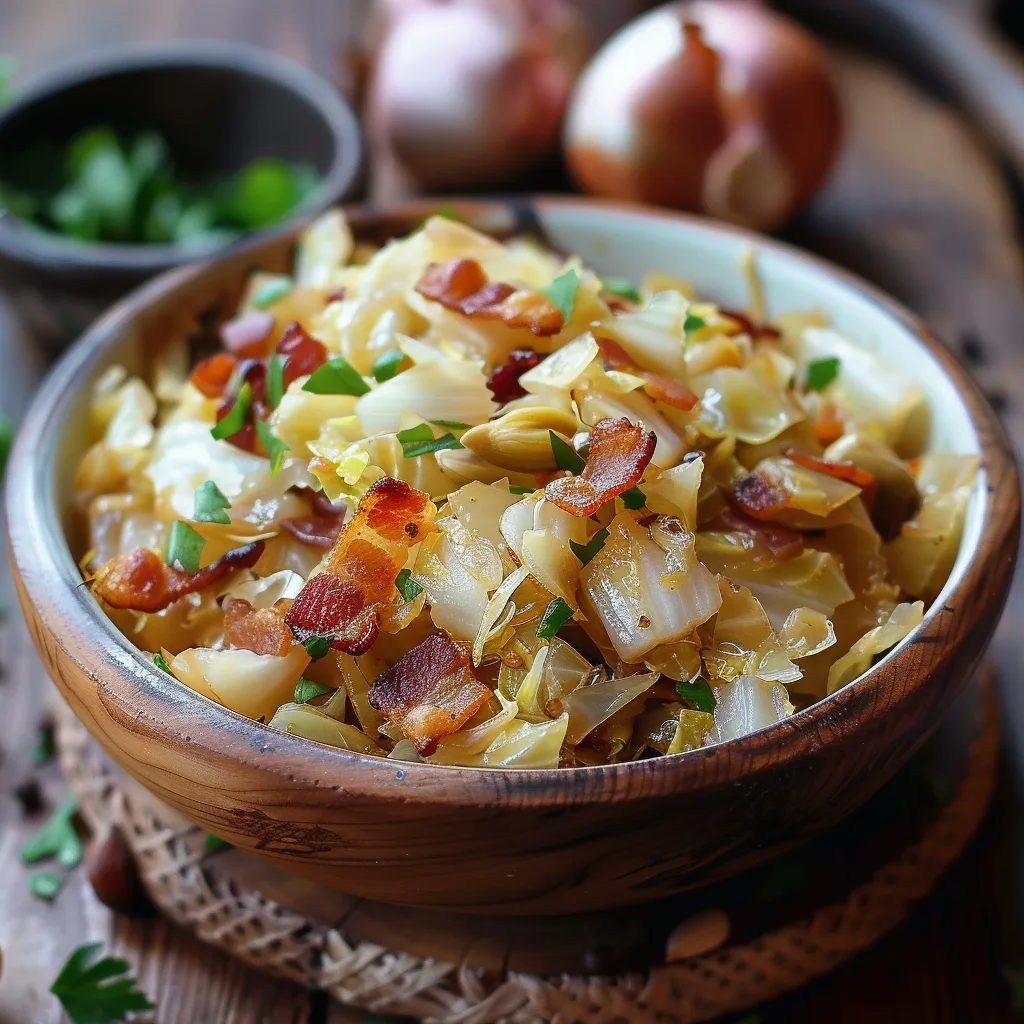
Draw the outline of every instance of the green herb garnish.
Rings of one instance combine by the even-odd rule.
[[[546,607],[537,630],[537,639],[550,639],[555,636],[564,623],[570,619],[573,613],[572,608],[560,597],[556,597]]]
[[[706,322],[704,318],[693,314],[687,314],[684,320],[683,328],[684,334],[689,335],[706,326]]]
[[[101,942],[79,946],[71,955],[50,987],[50,992],[57,997],[72,1024],[112,1024],[125,1021],[127,1013],[155,1009],[146,994],[137,988],[137,980],[130,974],[131,968],[126,960],[110,957],[98,958],[103,947]]]
[[[532,494],[539,488],[522,485],[509,485],[509,489],[510,493],[519,495]]]
[[[172,524],[168,539],[164,561],[171,566],[176,565],[186,572],[193,574],[199,571],[201,553],[206,542],[203,537],[185,522],[179,520]]]
[[[275,352],[269,360],[266,381],[266,397],[271,409],[277,409],[285,393],[285,388],[283,374],[285,359],[280,354]]]
[[[313,635],[301,642],[310,658],[315,661],[321,659],[326,656],[330,649],[333,638],[329,636]]]
[[[579,278],[575,270],[569,269],[559,276],[548,286],[539,290],[542,294],[546,295],[559,310],[563,318],[563,326],[569,323],[574,309],[576,291],[580,283]]]
[[[294,282],[292,278],[286,275],[273,275],[262,283],[252,297],[252,304],[259,309],[266,309],[288,294],[294,288]]]
[[[224,417],[220,419],[210,432],[214,439],[227,439],[245,428],[251,406],[252,396],[251,384],[244,382],[239,390],[238,394],[232,407]]]
[[[77,808],[75,797],[70,795],[53,814],[44,826],[21,847],[20,856],[23,863],[32,863],[54,857],[66,868],[75,867],[82,859],[82,845],[73,824],[73,818]]]
[[[453,420],[438,419],[429,421],[433,425],[449,429],[469,429],[470,425],[464,422]]]
[[[715,701],[714,695],[707,681],[702,676],[697,676],[693,682],[680,681],[676,683],[676,691],[681,700],[696,710],[708,713],[714,713]]]
[[[168,674],[174,676],[162,653],[157,653],[154,657],[154,663],[155,667]]]
[[[396,437],[402,446],[404,457],[409,458],[417,457],[437,451],[464,447],[450,432],[439,437],[435,437],[430,426],[424,423],[398,432]]]
[[[626,509],[635,510],[643,508],[646,504],[646,496],[642,490],[636,485],[623,492],[620,496]]]
[[[620,277],[610,277],[602,279],[602,285],[604,290],[634,302],[640,302],[640,294],[628,279]]]
[[[270,463],[269,475],[274,476],[280,471],[283,460],[284,453],[290,450],[288,445],[279,438],[275,436],[266,422],[258,419],[255,425],[257,434],[265,450]]]
[[[0,480],[3,477],[13,442],[14,432],[14,422],[10,417],[4,414],[0,413]]]
[[[411,578],[411,571],[407,568],[403,568],[398,574],[395,581],[396,588],[402,598],[403,602],[407,603],[415,599],[424,590],[416,581]]]
[[[226,511],[230,506],[230,502],[213,480],[206,480],[196,489],[194,503],[193,521],[217,523],[226,525],[230,523],[230,518]]]
[[[331,358],[314,372],[303,385],[303,390],[318,394],[335,394],[361,396],[369,392],[370,388],[358,371],[343,357],[339,355]]]
[[[327,693],[331,693],[335,692],[335,688],[318,683],[304,677],[300,677],[295,687],[293,695],[293,702],[296,704],[305,704],[314,699]]]
[[[580,544],[574,541],[569,541],[570,547],[583,566],[588,564],[602,548],[609,534],[607,529],[602,528],[594,534],[586,544]]]
[[[816,392],[821,392],[838,376],[841,360],[837,357],[826,357],[810,362],[807,367],[807,387]]]
[[[268,226],[281,220],[302,201],[312,189],[310,172],[306,168],[295,167],[277,159],[257,159],[245,166],[228,187],[228,194],[224,203],[224,210],[232,222],[248,229],[256,229]]]
[[[63,883],[63,876],[54,872],[43,871],[33,873],[30,878],[30,892],[39,898],[49,901],[53,900],[61,890]]]
[[[379,383],[383,383],[392,378],[398,373],[399,367],[404,358],[404,353],[398,349],[389,349],[382,353],[374,362],[371,369],[372,376]]]
[[[549,429],[549,437],[553,455],[557,467],[577,475],[583,471],[586,465],[585,461],[575,450],[572,446],[553,431]]]
[[[203,847],[204,853],[208,854],[232,848],[233,844],[213,834],[207,834],[204,836]]]

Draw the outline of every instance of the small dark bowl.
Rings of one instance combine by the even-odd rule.
[[[295,215],[255,235],[268,238],[289,235],[308,214],[337,202],[351,190],[360,169],[362,148],[359,126],[350,108],[329,83],[303,68],[272,53],[236,44],[193,41],[121,50],[65,66],[30,83],[0,115],[0,178],[11,155],[42,142],[63,143],[81,129],[104,123],[128,134],[151,128],[163,134],[182,177],[197,178],[233,174],[255,158],[268,157],[313,165],[322,181]],[[0,284],[8,293],[25,325],[47,343],[64,345],[78,335],[106,307],[152,275],[225,249],[223,245],[85,243],[39,230],[0,211]]]

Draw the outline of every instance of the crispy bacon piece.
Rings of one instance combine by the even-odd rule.
[[[644,380],[644,390],[651,398],[685,411],[692,409],[698,401],[698,397],[681,382],[670,377],[637,367],[625,350],[613,339],[605,337],[596,337],[602,360],[607,368],[632,374]]]
[[[589,457],[582,473],[575,477],[561,477],[548,483],[545,488],[545,498],[574,516],[584,517],[595,513],[604,502],[627,490],[639,482],[654,453],[656,438],[654,432],[644,432],[642,425],[633,425],[625,416],[617,419],[607,418],[598,422],[591,431]]]
[[[774,339],[781,337],[781,331],[770,325],[762,323],[755,323],[749,316],[742,312],[720,307],[719,312],[737,322],[740,327],[740,333],[747,333],[752,340],[758,340],[763,338]]]
[[[287,613],[286,621],[300,642],[314,636],[330,636],[335,649],[354,655],[366,653],[378,637],[380,610],[392,603],[396,595],[395,578],[406,563],[409,549],[421,540],[432,526],[436,509],[426,494],[399,480],[386,477],[373,484],[363,497],[352,519],[342,530],[321,571],[306,582]]]
[[[237,361],[235,357],[227,353],[218,353],[212,357],[199,362],[192,371],[190,378],[191,383],[207,398],[216,398],[221,396],[237,365]]]
[[[237,356],[244,358],[259,358],[267,354],[268,345],[275,322],[274,315],[267,311],[253,310],[222,324],[220,328],[220,336],[223,346]]]
[[[286,656],[294,641],[292,633],[285,621],[284,613],[275,607],[256,609],[247,601],[232,597],[224,604],[224,641],[227,646],[234,649],[245,649],[261,655]]]
[[[282,521],[281,525],[301,542],[317,547],[329,549],[336,543],[341,532],[347,510],[345,505],[334,505],[324,493],[306,489],[306,493],[311,505],[311,514],[307,516],[293,517]]]
[[[721,524],[729,531],[736,531],[754,535],[766,544],[770,551],[780,560],[786,560],[796,557],[804,551],[803,535],[798,532],[778,524],[759,522],[735,508],[725,508],[718,517]]]
[[[427,756],[433,753],[441,739],[457,731],[492,695],[492,691],[474,676],[468,651],[443,634],[430,635],[402,657],[389,669],[378,677],[369,689],[368,699],[371,706],[389,717],[415,745],[420,755]]]
[[[438,302],[446,308],[466,316],[500,320],[511,328],[525,328],[537,336],[549,336],[559,333],[565,324],[562,313],[548,297],[538,292],[527,290],[515,290],[511,285],[487,281],[486,273],[476,260],[464,258],[456,258],[443,263],[428,264],[415,289],[424,297]]]
[[[279,355],[286,357],[282,373],[285,389],[298,377],[310,375],[328,360],[328,352],[325,346],[308,334],[298,322],[292,322],[285,330],[277,344],[276,351]]]
[[[735,484],[732,497],[743,512],[759,520],[769,520],[786,508],[790,495],[780,479],[762,469],[756,469]]]
[[[541,355],[531,348],[524,348],[511,351],[506,362],[494,369],[487,382],[487,386],[492,392],[496,401],[504,404],[527,393],[519,384],[519,378],[529,370],[537,366],[541,359]]]
[[[325,306],[334,302],[343,301],[346,297],[347,291],[344,286],[340,286],[325,296]]]
[[[833,462],[790,448],[784,452],[785,457],[808,469],[851,483],[861,489],[861,495],[867,509],[871,510],[877,490],[877,483],[873,474],[856,466],[852,462],[846,461]]]
[[[93,592],[112,607],[147,613],[159,612],[186,594],[201,591],[233,570],[253,567],[264,552],[265,542],[258,541],[229,550],[214,562],[193,574],[167,565],[157,552],[147,548],[138,548],[114,557],[100,566],[93,580]]]

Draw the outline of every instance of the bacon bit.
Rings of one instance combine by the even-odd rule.
[[[733,508],[726,508],[719,515],[720,522],[727,530],[752,534],[765,543],[774,556],[781,560],[787,560],[799,556],[804,550],[803,536],[798,532],[781,525],[760,522]]]
[[[235,357],[227,353],[218,353],[212,357],[199,362],[193,370],[190,376],[191,383],[207,398],[216,398],[221,396],[235,369],[237,362]]]
[[[735,310],[719,307],[719,313],[737,322],[740,328],[739,333],[747,333],[753,341],[764,338],[775,339],[781,338],[781,331],[770,325],[762,323],[758,324],[753,321],[744,313]]]
[[[280,355],[287,357],[282,374],[285,389],[298,377],[310,375],[328,360],[328,352],[325,346],[308,334],[298,322],[292,322],[285,330],[276,347],[276,352]]]
[[[187,594],[201,591],[221,578],[230,571],[254,566],[264,552],[265,542],[257,541],[231,550],[209,565],[192,574],[165,564],[158,552],[145,548],[138,548],[110,559],[101,565],[93,579],[93,592],[112,607],[146,613],[157,613]]]
[[[336,543],[343,527],[346,510],[346,505],[335,506],[324,493],[307,489],[306,493],[312,506],[312,513],[308,516],[290,518],[282,521],[281,526],[302,542],[317,547],[329,549]]]
[[[546,484],[544,498],[575,516],[584,517],[595,513],[603,503],[638,483],[655,450],[656,438],[654,432],[644,432],[641,425],[633,425],[626,417],[616,419],[608,418],[599,421],[591,430],[589,455],[586,466],[581,474],[575,477],[562,477]]]
[[[409,548],[419,542],[432,525],[436,509],[426,494],[399,480],[384,477],[371,486],[362,499],[352,519],[342,530],[321,571],[307,581],[287,613],[286,621],[298,639],[304,641],[312,636],[331,636],[333,648],[354,655],[366,653],[379,635],[379,611],[392,603],[397,593],[394,580],[407,561]]]
[[[628,373],[643,379],[645,392],[652,398],[684,411],[689,411],[698,403],[698,397],[679,381],[664,375],[638,368],[618,342],[606,337],[596,337],[603,362],[607,368]]]
[[[526,391],[519,385],[519,379],[524,373],[538,365],[541,360],[539,353],[529,347],[510,351],[507,361],[493,370],[486,385],[492,392],[496,401],[503,404],[525,395]]]
[[[336,289],[325,296],[325,306],[335,302],[342,301],[346,298],[347,292],[346,288],[341,286]]]
[[[790,448],[784,451],[785,457],[808,469],[848,482],[860,488],[866,508],[870,511],[877,492],[877,482],[873,474],[856,466],[852,462],[846,461],[833,462]]]
[[[433,634],[422,641],[377,678],[368,691],[368,701],[372,707],[388,716],[414,744],[422,757],[434,753],[440,740],[461,728],[492,695],[492,690],[474,677],[469,652],[444,634]]]
[[[268,342],[275,323],[274,315],[270,312],[255,310],[222,324],[219,333],[224,347],[237,356],[244,358],[259,358],[267,354]]]
[[[285,621],[284,613],[275,607],[256,609],[245,599],[231,598],[224,604],[224,641],[227,646],[234,649],[245,649],[261,655],[271,655],[281,657],[287,655],[295,640]]]
[[[466,316],[500,320],[511,328],[524,328],[539,336],[550,336],[558,333],[564,325],[562,313],[548,297],[538,292],[523,290],[518,291],[508,284],[488,281],[484,270],[476,260],[457,257],[444,263],[428,264],[415,289],[424,297],[438,302],[446,308]]]
[[[843,420],[836,406],[833,402],[826,400],[820,403],[814,425],[816,438],[821,446],[826,447],[841,437],[845,429]]]
[[[265,399],[267,367],[262,361],[255,359],[248,359],[239,364],[236,375],[237,387],[232,395],[223,397],[215,415],[218,422],[226,416],[234,406],[238,393],[243,383],[249,383],[251,390],[251,403],[247,422],[240,430],[223,439],[243,451],[255,452],[257,437],[255,429],[255,420],[266,418],[270,411]]]
[[[761,470],[754,470],[736,484],[733,491],[733,497],[735,501],[745,513],[759,520],[769,520],[785,509],[790,495],[779,480]]]

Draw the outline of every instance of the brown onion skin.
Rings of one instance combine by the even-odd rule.
[[[824,52],[814,38],[796,24],[749,0],[690,0],[656,9],[619,33],[599,52],[577,84],[566,125],[565,146],[569,170],[580,187],[595,194],[704,212],[766,230],[779,225],[820,188],[832,167],[841,139],[841,110]],[[651,65],[630,83],[624,38],[648,21],[669,16],[681,27],[687,41],[682,51]],[[606,119],[616,113],[632,125],[631,144],[591,138],[585,124],[599,115]],[[736,157],[756,151],[760,161],[741,178]],[[627,84],[617,94],[612,87],[618,75]],[[615,113],[608,109],[608,96],[621,106]],[[739,79],[746,82],[740,91],[728,86]]]

